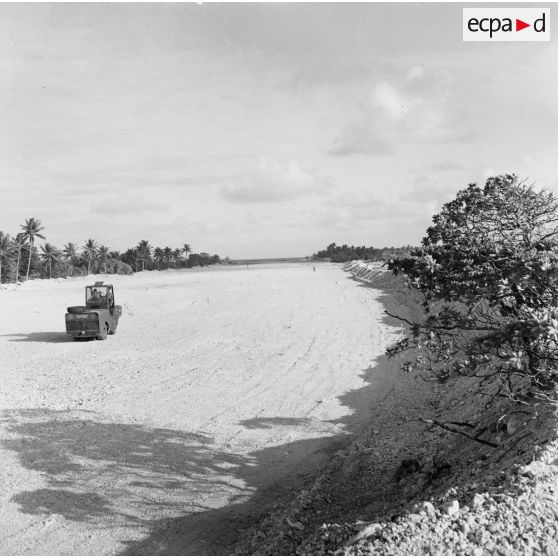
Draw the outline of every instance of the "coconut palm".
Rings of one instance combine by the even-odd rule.
[[[21,253],[22,249],[30,249],[28,244],[24,233],[18,233],[15,238],[12,239],[12,244],[14,251],[17,255],[16,259],[15,274],[15,282],[17,285],[19,278],[19,270],[21,257]]]
[[[49,278],[52,278],[52,264],[60,262],[62,254],[57,248],[49,243],[46,243],[40,247],[42,252],[40,257],[44,265],[48,266],[49,272]]]
[[[182,250],[177,248],[178,249],[173,250],[172,252],[172,256],[175,262],[175,266],[178,267],[180,262],[180,259],[182,254]]]
[[[20,226],[23,230],[24,235],[25,239],[29,241],[29,257],[26,278],[27,281],[29,277],[32,256],[35,237],[45,239],[45,236],[39,233],[44,230],[44,228],[39,220],[35,218],[26,219],[25,224]]]
[[[106,245],[101,245],[98,249],[98,256],[100,263],[102,263],[104,267],[104,274],[108,273],[107,272],[107,267],[106,267],[108,256],[109,258],[109,249]]]
[[[183,246],[182,250],[185,255],[185,257],[186,267],[187,267],[189,255],[191,252],[191,247],[189,244],[185,243]]]
[[[165,247],[163,251],[164,253],[164,259],[169,265],[172,258],[172,252],[173,252],[171,248],[167,246],[168,247]]]
[[[157,266],[158,272],[160,269],[160,264],[164,259],[165,255],[163,249],[159,247],[156,247],[153,252],[154,258],[155,259],[157,263],[158,268]]]
[[[0,231],[0,284],[2,280],[2,258],[10,258],[13,254],[13,245],[9,235],[5,235],[4,233]]]
[[[138,258],[142,263],[142,271],[145,270],[145,262],[150,259],[151,255],[152,247],[147,240],[141,240],[136,248],[138,254]]]
[[[77,247],[74,243],[70,242],[64,245],[63,253],[63,257],[70,263],[72,277],[74,274],[74,266],[78,260]]]
[[[97,256],[98,247],[97,243],[92,239],[88,239],[83,247],[83,251],[84,257],[87,262],[87,274],[91,273],[90,272],[90,265],[93,260]]]

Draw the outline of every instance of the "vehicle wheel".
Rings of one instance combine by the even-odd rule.
[[[86,309],[86,307],[82,306],[73,306],[67,308],[68,313],[83,313]]]
[[[98,335],[97,339],[102,340],[106,340],[107,336],[107,333],[108,329],[106,324],[104,324],[101,329],[99,336]]]
[[[116,332],[117,328],[116,324],[114,327],[109,330],[109,334],[112,335],[114,335]]]

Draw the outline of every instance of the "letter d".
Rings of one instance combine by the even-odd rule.
[[[533,27],[535,32],[545,32],[545,19],[546,13],[543,13],[541,18],[536,19],[534,22]],[[539,24],[541,24],[540,26],[539,28]]]

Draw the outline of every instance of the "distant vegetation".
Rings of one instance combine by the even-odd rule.
[[[81,246],[72,242],[65,244],[63,248],[59,248],[46,241],[44,233],[45,228],[39,219],[29,217],[21,227],[21,231],[13,237],[0,231],[0,282],[19,282],[23,279],[60,277],[84,275],[91,273],[128,274],[139,271],[187,268],[210,265],[221,262],[219,256],[205,253],[193,253],[189,244],[183,244],[180,248],[163,247],[154,247],[146,240],[141,240],[136,246],[121,253],[88,238]],[[38,239],[45,241],[37,248]]]
[[[333,262],[345,262],[355,260],[366,260],[370,261],[387,260],[398,257],[407,256],[415,249],[411,246],[406,246],[398,248],[392,247],[377,248],[361,246],[351,246],[345,245],[339,246],[332,242],[324,251],[323,249],[312,256],[312,259],[317,260],[326,259]]]
[[[403,365],[406,370],[420,370],[441,381],[454,376],[478,378],[478,394],[508,397],[515,401],[534,404],[555,399],[558,380],[558,200],[552,192],[536,189],[518,180],[514,174],[489,178],[483,188],[473,184],[463,190],[434,217],[420,248],[407,257],[393,259],[388,266],[395,273],[407,276],[409,287],[422,294],[424,313],[422,320],[409,322],[411,335],[389,350],[390,354],[405,353],[410,359]]]

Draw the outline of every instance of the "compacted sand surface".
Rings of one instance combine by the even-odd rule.
[[[272,506],[282,492],[295,489],[302,476],[324,462],[332,451],[349,440],[369,419],[375,397],[380,399],[392,389],[394,380],[381,355],[399,330],[385,322],[379,291],[361,287],[336,265],[284,264],[141,273],[128,277],[107,277],[115,286],[116,301],[124,310],[117,334],[104,341],[71,341],[64,332],[65,306],[83,304],[84,286],[104,277],[29,282],[16,289],[0,290],[0,554],[190,554],[227,552],[239,532]]]

